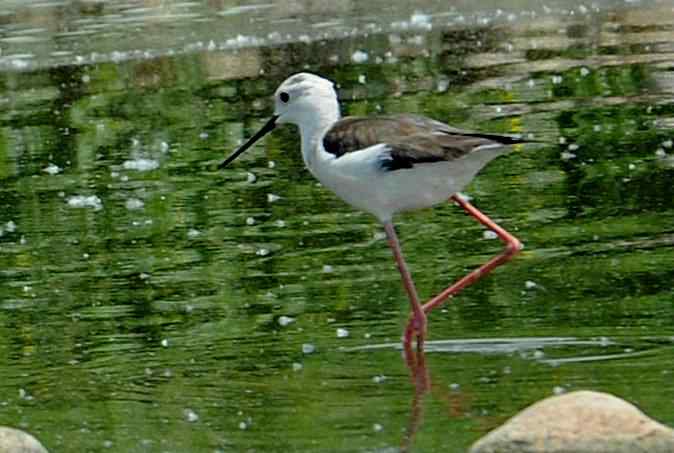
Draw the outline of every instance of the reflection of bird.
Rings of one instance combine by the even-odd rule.
[[[301,150],[305,164],[314,176],[348,203],[377,217],[383,224],[411,304],[412,316],[404,334],[405,351],[410,351],[412,338],[417,335],[417,347],[421,350],[426,332],[426,313],[497,266],[507,261],[521,249],[520,242],[457,194],[467,185],[484,165],[507,150],[507,145],[526,142],[520,137],[459,130],[423,116],[415,115],[340,118],[340,108],[332,82],[311,73],[300,73],[287,78],[276,91],[274,116],[259,131],[219,166],[223,168],[278,124],[291,123],[300,127]],[[420,303],[413,281],[406,265],[392,221],[393,215],[402,211],[428,207],[451,199],[499,237],[507,245],[503,252],[445,290],[424,305]]]

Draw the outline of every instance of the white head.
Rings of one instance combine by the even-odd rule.
[[[307,73],[298,73],[289,77],[279,86],[274,95],[276,123],[280,124],[287,123],[295,124],[299,126],[312,124],[321,118],[334,122],[339,118],[339,107],[336,93],[332,82],[315,74]]]
[[[299,126],[302,133],[304,144],[304,138],[317,133],[323,132],[339,119],[340,115],[337,95],[331,81],[310,73],[299,73],[289,77],[279,86],[274,95],[275,105],[274,114],[264,126],[237,150],[228,157],[220,164],[219,168],[225,167],[258,140],[274,129],[277,124],[289,123]],[[303,144],[303,152],[307,149]]]

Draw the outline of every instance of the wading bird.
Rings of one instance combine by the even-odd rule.
[[[503,229],[458,194],[488,162],[507,151],[510,145],[528,142],[518,136],[460,130],[423,116],[406,114],[393,116],[361,117],[341,117],[337,95],[331,81],[311,73],[299,73],[288,77],[274,93],[274,114],[263,127],[218,166],[224,167],[279,124],[289,123],[299,126],[302,156],[307,168],[323,184],[352,206],[375,216],[383,225],[411,305],[411,316],[403,336],[405,351],[411,351],[412,340],[416,336],[418,350],[422,350],[427,328],[426,314],[447,299],[513,257],[522,247],[519,240]],[[401,250],[392,220],[393,215],[403,211],[429,207],[451,199],[483,225],[494,232],[505,244],[505,250],[425,303],[421,303]]]

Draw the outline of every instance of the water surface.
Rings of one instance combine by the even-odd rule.
[[[391,3],[263,3],[244,5],[227,2],[53,2],[6,2],[0,18],[0,423],[32,431],[51,451],[318,451],[323,452],[460,451],[523,407],[548,395],[578,389],[609,391],[627,399],[664,423],[673,425],[674,257],[674,11],[668,2],[469,2],[447,9],[446,2]],[[466,190],[474,203],[526,243],[524,253],[431,315],[426,359],[431,388],[420,396],[401,357],[399,339],[409,307],[380,226],[370,216],[353,210],[315,182],[302,164],[296,130],[290,126],[277,130],[225,171],[216,171],[217,162],[261,126],[271,112],[270,94],[288,74],[303,70],[315,71],[337,82],[345,114],[420,113],[469,129],[531,134],[545,143],[517,150],[492,162]],[[399,216],[399,235],[421,294],[428,298],[499,251],[502,246],[454,205]]]

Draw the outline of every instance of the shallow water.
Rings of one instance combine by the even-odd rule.
[[[441,2],[351,4],[338,2],[258,4],[252,8],[227,2],[53,2],[7,2],[0,14],[0,286],[0,424],[28,429],[52,451],[328,451],[340,452],[460,451],[523,407],[548,395],[578,389],[606,390],[627,399],[664,423],[674,424],[674,304],[671,283],[674,277],[674,10],[669,2],[515,2],[465,2],[449,10]],[[259,127],[271,112],[270,94],[288,74],[302,70],[315,71],[337,82],[345,114],[419,112],[464,128],[532,134],[546,143],[517,150],[492,162],[466,190],[474,203],[526,243],[522,254],[430,316],[427,368],[431,384],[428,393],[419,395],[401,356],[399,339],[409,308],[381,228],[370,216],[354,211],[316,183],[302,165],[296,131],[291,126],[277,130],[225,171],[214,169],[219,161]],[[396,223],[420,293],[427,298],[501,250],[477,223],[451,204],[400,216]]]

